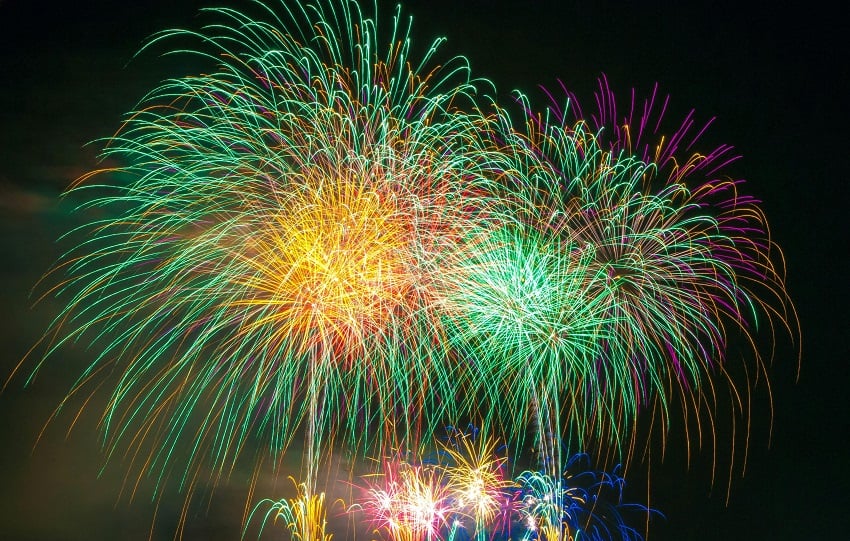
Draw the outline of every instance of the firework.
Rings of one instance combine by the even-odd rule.
[[[562,469],[553,474],[540,470],[525,470],[512,480],[507,473],[508,457],[499,455],[498,450],[504,448],[472,426],[467,432],[448,427],[448,438],[438,443],[436,453],[400,453],[382,462],[380,472],[370,476],[364,496],[356,509],[364,512],[371,524],[388,539],[477,539],[503,539],[563,541],[573,540],[612,541],[639,541],[644,538],[631,524],[631,519],[644,515],[645,520],[657,512],[639,504],[625,503],[623,497],[625,482],[617,467],[609,472],[592,470],[589,455],[576,453],[567,459]]]
[[[513,483],[506,474],[507,457],[498,455],[497,450],[500,446],[494,440],[484,437],[476,427],[464,432],[447,426],[447,438],[437,441],[431,452],[412,452],[398,453],[382,461],[380,472],[366,476],[365,496],[357,508],[365,512],[366,518],[375,528],[389,539],[496,539],[509,530],[513,508]]]
[[[633,102],[630,116],[617,124],[613,95],[603,81],[599,115],[573,120],[571,116],[584,114],[577,105],[565,110],[553,105],[543,114],[534,113],[523,95],[519,99],[528,112],[526,125],[518,130],[504,114],[503,154],[498,166],[504,187],[498,219],[460,240],[440,277],[440,297],[451,344],[470,369],[465,385],[481,399],[481,412],[491,412],[495,422],[509,426],[512,439],[521,438],[524,424],[532,423],[542,431],[567,434],[577,448],[612,445],[618,460],[631,455],[636,443],[635,429],[642,411],[658,411],[665,434],[673,408],[700,421],[699,411],[706,412],[712,425],[718,386],[725,382],[737,410],[747,411],[746,398],[727,368],[727,348],[741,340],[753,346],[757,367],[752,373],[764,373],[764,364],[755,345],[756,323],[767,314],[771,330],[777,322],[790,330],[794,316],[758,202],[739,192],[741,182],[724,177],[722,170],[735,159],[727,145],[703,155],[689,150],[705,129],[695,129],[692,114],[668,139],[658,134],[666,102],[657,113],[655,92],[643,105]],[[557,454],[555,447],[540,436],[539,446]]]
[[[440,454],[452,507],[456,517],[452,525],[455,530],[462,529],[466,532],[471,532],[477,540],[489,539],[508,530],[510,523],[510,515],[512,508],[512,489],[514,485],[507,474],[506,467],[508,458],[497,453],[500,447],[495,440],[489,439],[473,426],[466,433],[450,427],[449,436],[445,442],[440,442]],[[471,524],[472,528],[466,528],[467,521]]]
[[[258,538],[268,523],[276,524],[281,521],[294,539],[298,539],[302,541],[331,541],[333,535],[326,532],[327,524],[326,516],[325,493],[314,494],[305,484],[298,484],[290,477],[296,488],[296,497],[286,500],[263,500],[255,508],[248,520],[250,524],[254,514],[264,507],[268,508],[262,520],[262,526],[258,534]]]
[[[600,279],[589,266],[590,253],[584,246],[574,245],[544,231],[517,222],[477,233],[458,244],[451,263],[441,274],[440,297],[450,343],[466,362],[464,387],[469,394],[482,398],[478,415],[495,425],[504,427],[519,447],[530,420],[543,422],[539,416],[569,411],[578,421],[575,426],[581,430],[592,412],[584,412],[584,405],[575,400],[587,379],[595,373],[596,361],[602,353],[600,333],[604,332],[605,315],[600,293],[592,288]],[[594,404],[609,399],[599,392],[588,397]]]
[[[496,538],[511,528],[511,508],[519,501],[526,539],[641,539],[622,517],[622,479],[615,473],[568,473],[583,460],[561,449],[587,449],[628,461],[637,443],[637,421],[647,410],[658,417],[665,437],[674,408],[713,425],[719,385],[726,385],[738,411],[748,411],[747,396],[729,368],[728,348],[739,340],[750,343],[756,355],[756,378],[765,371],[755,338],[760,320],[794,331],[795,318],[763,213],[723,171],[736,158],[727,145],[703,154],[690,151],[705,130],[689,116],[668,138],[660,135],[667,99],[635,100],[623,119],[604,78],[597,96],[598,111],[587,116],[572,95],[536,114],[522,95],[525,121],[517,127],[497,104],[489,117],[476,104],[478,86],[462,57],[438,62],[436,40],[422,55],[415,52],[399,6],[387,33],[352,0],[292,6],[254,2],[258,16],[225,8],[203,10],[214,21],[198,30],[170,30],[154,35],[143,51],[177,41],[199,44],[174,51],[204,64],[206,71],[166,81],[147,94],[107,145],[102,158],[113,165],[81,177],[70,191],[89,200],[80,209],[96,217],[72,234],[83,237],[50,274],[59,282],[51,291],[66,302],[44,340],[46,352],[34,371],[74,342],[94,343],[97,351],[58,410],[93,389],[111,389],[102,420],[107,458],[129,461],[131,471],[154,479],[158,492],[171,482],[190,495],[205,481],[215,487],[254,446],[254,483],[267,456],[276,466],[303,435],[303,478],[293,499],[264,500],[248,518],[263,515],[263,524],[282,520],[295,538],[327,541],[324,494],[316,490],[319,466],[340,445],[355,458],[432,445],[433,428],[447,419],[481,419],[483,425],[505,434],[509,448],[519,451],[532,431],[540,468],[510,480],[491,440],[455,432],[432,460],[387,459],[364,504],[378,534],[400,540]]]
[[[171,30],[153,36],[146,49],[180,38],[202,43],[198,50],[179,50],[211,65],[210,73],[169,80],[147,95],[108,144],[103,158],[119,165],[87,174],[72,188],[102,214],[79,231],[85,238],[53,272],[67,275],[56,289],[67,305],[53,325],[46,360],[71,341],[90,340],[101,347],[68,396],[78,393],[107,371],[117,375],[103,419],[108,457],[124,453],[138,470],[156,478],[158,488],[176,474],[181,489],[192,491],[209,469],[214,483],[227,476],[253,436],[259,436],[276,462],[303,428],[307,487],[312,491],[320,456],[341,438],[357,453],[386,447],[397,438],[404,440],[451,410],[454,387],[436,317],[431,314],[429,270],[441,248],[462,231],[469,208],[474,207],[480,167],[474,157],[482,146],[468,68],[462,57],[436,63],[437,41],[419,57],[410,47],[409,31],[398,10],[386,41],[354,1],[340,2],[292,7],[257,4],[259,19],[230,9],[204,10],[217,20],[199,31]]]
[[[447,526],[452,513],[449,503],[449,493],[444,478],[445,473],[442,469],[431,464],[415,463],[397,458],[384,461],[381,473],[375,475],[367,496],[361,506],[374,526],[376,533],[380,533],[388,539],[402,541],[414,541],[440,539],[443,531]]]
[[[626,481],[615,472],[592,471],[587,455],[577,453],[568,460],[563,474],[555,476],[539,471],[524,471],[517,478],[520,494],[518,512],[526,529],[522,540],[534,539],[550,541],[640,541],[644,537],[626,521],[625,514],[631,512],[658,513],[641,505],[624,503],[622,493]]]

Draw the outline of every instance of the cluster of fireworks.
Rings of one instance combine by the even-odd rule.
[[[215,21],[197,31],[169,30],[154,36],[144,49],[179,39],[201,45],[178,50],[209,66],[205,73],[166,81],[149,93],[107,144],[103,158],[112,165],[81,178],[71,190],[102,212],[78,232],[84,238],[52,271],[65,306],[46,337],[43,362],[74,341],[98,342],[99,349],[68,395],[84,392],[116,373],[103,423],[107,456],[124,455],[139,476],[153,476],[160,492],[174,483],[188,494],[226,478],[248,447],[279,465],[300,439],[305,441],[297,497],[273,502],[263,519],[281,520],[299,540],[327,540],[324,495],[317,487],[319,470],[339,448],[359,460],[435,445],[435,428],[460,419],[473,420],[492,433],[485,438],[457,437],[436,462],[411,458],[383,460],[357,509],[371,515],[376,533],[388,539],[641,539],[639,532],[621,519],[622,477],[604,473],[564,474],[579,465],[575,453],[592,447],[619,463],[629,463],[638,444],[637,419],[650,414],[665,435],[674,409],[696,419],[713,411],[719,386],[726,386],[742,411],[752,381],[735,381],[728,369],[727,346],[744,341],[752,346],[756,375],[765,372],[756,344],[757,320],[795,332],[793,309],[784,290],[783,268],[760,208],[723,169],[736,158],[727,145],[700,154],[691,150],[706,128],[689,116],[667,136],[661,126],[668,101],[654,90],[645,101],[632,97],[622,115],[604,77],[600,82],[596,109],[587,116],[567,89],[540,111],[520,94],[512,110],[486,98],[489,82],[473,79],[463,57],[439,60],[438,40],[421,54],[411,46],[410,23],[398,9],[387,29],[350,0],[313,4],[256,2],[256,16],[225,8],[205,10]],[[496,433],[517,456],[536,447],[539,467],[510,478],[507,461],[496,458]],[[603,489],[614,491],[613,504],[598,497]]]
[[[511,480],[509,473],[512,467],[503,447],[480,435],[476,428],[463,433],[449,426],[448,438],[437,441],[435,449],[428,453],[398,452],[382,460],[378,472],[364,476],[356,502],[348,507],[340,500],[336,500],[337,513],[366,526],[377,539],[413,541],[438,540],[506,540],[529,541],[533,539],[561,540],[600,539],[640,540],[643,536],[627,521],[626,516],[648,517],[655,512],[642,505],[623,503],[625,481],[618,473],[592,470],[590,457],[582,453],[571,456],[560,473],[554,475],[542,470],[524,470]],[[300,484],[294,498],[283,500],[264,500],[257,505],[248,520],[248,526],[259,523],[261,531],[272,524],[285,525],[294,538],[328,541],[325,493],[311,494],[305,484]]]
[[[561,473],[554,475],[538,470],[525,470],[513,479],[508,478],[508,457],[498,455],[499,450],[492,441],[479,437],[476,432],[464,433],[454,432],[448,442],[438,442],[439,452],[429,457],[397,457],[384,463],[357,509],[365,511],[376,533],[387,539],[415,540],[434,539],[473,539],[478,540],[513,539],[526,541],[532,539],[642,539],[625,519],[624,514],[632,511],[650,513],[644,506],[623,503],[623,479],[614,473],[592,471],[588,456],[579,454],[570,457]]]

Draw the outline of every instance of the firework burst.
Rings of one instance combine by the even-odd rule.
[[[279,461],[297,433],[305,431],[307,486],[312,490],[322,448],[329,450],[339,435],[356,452],[383,448],[451,412],[454,386],[431,301],[428,272],[441,248],[460,232],[475,201],[479,181],[480,115],[461,113],[460,104],[474,112],[474,88],[462,57],[436,63],[437,42],[417,58],[399,10],[384,42],[374,19],[365,18],[354,1],[294,7],[256,4],[260,18],[229,9],[204,10],[217,20],[199,31],[171,30],[154,36],[146,49],[177,39],[200,42],[199,49],[178,51],[212,65],[211,73],[168,80],[149,94],[108,144],[103,157],[119,166],[86,174],[72,190],[86,195],[103,216],[80,229],[85,238],[53,272],[66,274],[57,290],[67,303],[48,337],[48,359],[64,345],[84,338],[101,346],[69,396],[79,392],[106,370],[118,375],[103,420],[108,456],[126,453],[135,468],[163,483],[176,472],[182,489],[192,491],[201,480],[199,472],[213,470],[213,483],[227,476],[253,436],[261,435],[273,460]]]
[[[718,384],[725,383],[737,411],[747,412],[746,396],[727,368],[727,349],[741,341],[752,346],[757,366],[753,373],[764,374],[764,364],[754,343],[757,324],[766,315],[771,331],[778,323],[793,335],[796,318],[785,290],[780,266],[757,201],[739,192],[742,181],[729,179],[722,171],[736,158],[725,145],[703,155],[690,150],[708,126],[696,130],[692,113],[669,138],[658,134],[667,101],[657,108],[655,91],[644,103],[633,99],[629,116],[618,122],[614,97],[603,78],[597,100],[601,112],[586,119],[572,96],[569,109],[551,105],[542,116],[532,112],[525,97],[519,97],[528,112],[525,128],[516,130],[506,116],[504,123],[510,148],[503,170],[516,179],[507,185],[506,207],[532,236],[548,239],[534,245],[548,247],[551,268],[571,268],[580,260],[581,295],[541,295],[554,303],[553,317],[535,319],[568,325],[586,321],[587,333],[565,333],[565,345],[556,344],[518,318],[510,331],[536,345],[535,356],[518,348],[480,348],[474,352],[489,365],[515,364],[527,367],[529,381],[550,382],[551,363],[536,366],[534,358],[551,354],[569,376],[554,378],[555,384],[521,395],[521,412],[544,408],[544,418],[569,424],[561,433],[577,436],[578,448],[587,448],[587,435],[620,449],[620,458],[633,452],[638,414],[649,409],[660,413],[665,433],[672,409],[677,408],[700,423],[700,412],[707,413],[713,427]],[[526,284],[536,284],[539,255],[521,250],[522,240],[511,240],[504,251]],[[459,311],[474,330],[509,304],[493,295]],[[530,290],[546,291],[533,285],[526,291],[507,285],[519,279],[504,279],[494,288],[520,307],[512,313],[530,316],[522,301],[535,298]],[[582,316],[558,306],[572,298],[581,299]],[[570,350],[584,352],[581,356],[552,354]],[[487,343],[475,337],[474,344]]]
[[[450,427],[448,437],[438,443],[436,454],[400,453],[382,462],[380,472],[369,476],[365,495],[353,509],[363,512],[378,533],[388,539],[444,539],[448,541],[463,539],[492,540],[502,539],[564,541],[640,541],[643,537],[630,521],[643,517],[646,522],[657,512],[642,505],[624,502],[625,481],[616,467],[610,472],[593,470],[588,454],[574,454],[564,461],[563,469],[552,474],[542,470],[525,470],[512,480],[507,473],[508,457],[498,455],[505,447],[486,437],[476,428],[463,432]]]
[[[198,486],[227,480],[241,456],[253,454],[254,483],[264,462],[278,466],[303,435],[302,477],[293,500],[262,500],[265,522],[283,520],[295,538],[327,541],[324,494],[316,490],[319,465],[341,445],[356,459],[435,444],[432,429],[449,419],[479,419],[520,451],[533,430],[540,468],[509,482],[492,441],[455,432],[433,462],[387,459],[363,507],[373,518],[376,533],[392,539],[495,538],[511,528],[511,507],[519,501],[527,539],[641,539],[622,519],[622,478],[612,473],[564,474],[582,458],[562,459],[561,434],[568,449],[594,449],[627,464],[636,448],[638,419],[649,410],[666,436],[675,409],[701,426],[706,413],[713,428],[719,386],[726,386],[737,410],[747,412],[751,380],[737,381],[730,366],[729,347],[743,341],[755,351],[757,379],[766,369],[756,345],[760,324],[795,332],[796,316],[784,289],[783,270],[759,205],[723,172],[736,157],[725,144],[705,154],[690,151],[708,126],[695,125],[692,112],[669,137],[660,135],[667,99],[632,100],[624,118],[604,78],[589,117],[566,89],[568,108],[554,102],[539,114],[520,96],[526,115],[518,127],[497,104],[489,117],[477,105],[478,86],[462,57],[438,61],[439,39],[420,55],[411,48],[411,29],[398,8],[387,32],[353,0],[298,4],[255,1],[253,15],[224,7],[204,10],[213,22],[197,30],[169,30],[155,35],[143,50],[180,42],[178,53],[206,65],[207,71],[165,81],[147,95],[107,144],[102,158],[113,165],[80,177],[70,191],[89,200],[80,209],[95,217],[74,233],[83,238],[50,273],[59,283],[50,290],[66,302],[43,341],[45,352],[32,373],[77,341],[98,348],[56,413],[79,395],[110,388],[102,420],[107,458],[129,461],[131,472],[154,478],[157,493],[173,482],[190,498]],[[606,504],[600,494],[612,491],[616,503]]]
[[[483,397],[476,414],[497,426],[503,426],[511,435],[510,439],[520,445],[530,420],[539,421],[538,416],[550,412],[557,418],[560,411],[569,412],[577,429],[583,431],[593,412],[579,399],[586,381],[596,373],[596,361],[602,353],[600,337],[605,330],[605,314],[600,292],[593,288],[600,279],[589,266],[592,250],[516,221],[491,230],[481,231],[459,243],[451,254],[452,261],[440,275],[440,302],[450,342],[464,361],[464,389],[474,397]],[[590,404],[604,408],[603,402],[610,398],[600,393],[587,393]]]
[[[444,477],[445,471],[433,464],[413,463],[397,458],[393,460],[384,460],[381,474],[376,474],[366,497],[361,506],[374,526],[375,532],[391,540],[406,541],[415,541],[440,539],[452,513],[449,503],[449,492]]]
[[[263,500],[255,508],[248,520],[249,524],[257,512],[264,507],[268,508],[262,519],[262,527],[258,534],[258,538],[267,524],[276,524],[280,521],[290,533],[292,538],[301,541],[331,541],[333,535],[327,532],[327,511],[324,492],[316,494],[303,484],[297,484],[294,479],[290,478],[296,487],[296,497],[286,500]]]
[[[643,535],[626,521],[626,515],[634,512],[650,514],[657,512],[641,505],[624,503],[623,498],[624,479],[615,472],[596,471],[590,468],[589,458],[583,454],[577,454],[570,457],[562,474],[554,476],[542,471],[524,471],[517,478],[520,495],[518,511],[525,529],[522,540],[537,539],[543,541],[642,541]]]
[[[455,536],[462,527],[465,533],[471,532],[476,540],[494,539],[509,530],[513,500],[511,490],[514,485],[507,473],[507,457],[498,455],[498,450],[504,447],[482,434],[479,429],[472,427],[466,433],[450,427],[448,439],[440,444],[443,466],[451,504],[455,514],[455,520],[452,525]],[[467,521],[471,521],[472,529],[465,526]]]

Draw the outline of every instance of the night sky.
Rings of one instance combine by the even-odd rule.
[[[562,81],[589,104],[598,78],[603,72],[621,97],[633,88],[645,96],[656,82],[671,98],[668,127],[694,107],[698,120],[717,119],[703,139],[705,151],[728,142],[743,156],[728,172],[748,180],[744,189],[762,200],[774,240],[784,249],[789,289],[802,323],[802,361],[798,380],[797,345],[780,332],[770,374],[774,411],[771,437],[769,395],[763,382],[753,390],[753,415],[745,474],[737,465],[727,504],[726,459],[712,485],[710,446],[693,449],[688,467],[682,435],[674,432],[663,461],[659,452],[649,459],[651,504],[667,517],[653,522],[649,540],[798,539],[842,539],[850,533],[850,418],[848,414],[848,236],[848,54],[838,32],[846,33],[846,19],[824,2],[807,2],[799,8],[742,9],[737,2],[633,3],[554,1],[510,2],[425,0],[404,2],[414,18],[414,36],[422,48],[438,35],[449,38],[442,50],[469,58],[474,75],[490,79],[506,100],[514,88],[543,103],[538,87]],[[40,337],[59,307],[50,297],[36,305],[39,278],[69,245],[55,240],[80,220],[69,212],[73,202],[59,203],[59,193],[71,180],[95,166],[99,144],[86,143],[113,134],[123,114],[164,77],[182,75],[188,68],[182,61],[148,55],[129,61],[144,39],[156,30],[190,24],[203,1],[145,0],[130,2],[87,0],[57,4],[23,0],[0,0],[0,225],[3,326],[1,374],[8,374]],[[28,388],[22,376],[14,378],[0,397],[0,540],[143,540],[155,523],[153,539],[172,539],[182,499],[170,492],[164,496],[155,519],[148,486],[130,503],[119,460],[101,471],[97,405],[83,412],[70,434],[76,411],[62,411],[35,446],[40,431],[92,352],[81,344],[55,355]],[[248,473],[239,471],[208,503],[193,510],[184,539],[237,539],[245,502],[244,481]],[[637,473],[626,489],[629,500],[646,500],[645,476]],[[729,426],[718,427],[718,450],[725,452]],[[211,1],[238,7],[244,0]]]

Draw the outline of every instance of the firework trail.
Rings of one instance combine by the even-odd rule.
[[[88,339],[100,348],[68,396],[93,388],[105,372],[117,375],[102,422],[108,458],[123,455],[140,474],[155,477],[158,491],[173,477],[190,495],[211,469],[213,486],[227,476],[253,436],[261,436],[273,461],[280,461],[296,434],[305,433],[306,494],[313,497],[319,460],[340,438],[356,453],[385,448],[397,440],[407,441],[452,411],[455,387],[436,316],[431,313],[430,271],[443,246],[462,233],[476,200],[485,182],[477,155],[483,148],[473,86],[464,58],[437,62],[438,40],[421,56],[410,49],[410,24],[404,24],[399,7],[385,34],[354,2],[343,0],[325,5],[255,4],[261,18],[224,8],[203,10],[216,21],[198,30],[169,30],[153,36],[143,51],[177,39],[200,44],[197,48],[174,51],[210,64],[210,73],[168,80],[147,95],[108,144],[103,158],[119,165],[87,174],[72,187],[102,213],[76,233],[84,237],[52,273],[64,276],[55,291],[67,303],[47,337],[46,361],[69,343]]]

